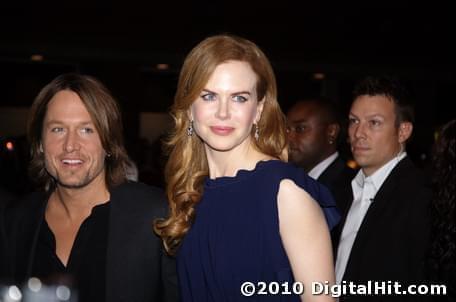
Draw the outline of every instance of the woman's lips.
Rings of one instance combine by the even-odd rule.
[[[223,126],[211,126],[210,128],[212,132],[218,135],[220,135],[224,136],[228,135],[232,132],[233,132],[235,128],[231,127]]]

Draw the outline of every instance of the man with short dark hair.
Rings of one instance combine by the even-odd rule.
[[[138,183],[131,183],[126,180],[128,157],[123,144],[121,115],[117,104],[105,87],[93,77],[75,74],[66,74],[58,77],[42,89],[32,106],[28,129],[32,155],[30,168],[31,176],[46,190],[30,195],[7,212],[7,231],[10,274],[14,283],[21,284],[32,276],[40,278],[44,283],[57,284],[63,283],[78,289],[79,301],[177,301],[177,284],[174,261],[165,255],[160,239],[152,233],[153,219],[166,216],[166,201],[160,190]]]
[[[331,100],[321,97],[302,99],[295,103],[287,113],[287,131],[289,147],[289,161],[303,168],[310,176],[329,188],[333,195],[340,211],[344,211],[347,205],[345,198],[339,198],[345,196],[351,181],[357,172],[347,166],[346,161],[342,159],[338,151],[338,141],[340,141],[341,123],[338,117],[336,106]]]
[[[342,221],[342,232],[337,251],[336,270],[336,282],[349,281],[365,285],[370,281],[399,281],[404,290],[408,284],[419,284],[423,279],[423,266],[429,238],[430,226],[429,208],[431,193],[424,176],[413,164],[405,152],[405,144],[412,134],[414,117],[413,110],[406,91],[396,79],[388,77],[367,77],[356,85],[354,92],[354,98],[349,115],[349,137],[352,154],[361,169],[351,183],[352,193],[348,198],[351,204]],[[372,296],[357,295],[340,299],[342,301],[397,301],[398,297],[393,295],[376,295]],[[400,301],[415,300],[415,296],[399,296]]]

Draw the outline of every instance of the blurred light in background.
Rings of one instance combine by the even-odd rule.
[[[314,79],[317,80],[323,80],[325,78],[325,74],[323,73],[314,73],[313,76]]]
[[[14,151],[14,146],[13,142],[9,141],[8,140],[5,144],[7,150],[10,151]]]
[[[169,64],[163,63],[159,63],[161,64],[157,64],[156,67],[158,70],[168,70],[169,68]]]
[[[30,60],[33,61],[39,62],[44,60],[44,56],[39,54],[33,54],[32,56],[31,54]]]
[[[356,170],[356,169],[360,168],[359,167],[356,162],[357,161],[352,160],[348,160],[346,164],[347,164],[347,166],[351,168]]]

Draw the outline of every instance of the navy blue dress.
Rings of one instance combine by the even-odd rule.
[[[300,169],[291,164],[276,160],[260,161],[252,171],[240,170],[235,177],[222,177],[214,179],[206,179],[203,197],[196,207],[196,217],[177,254],[177,267],[182,301],[202,302],[247,301],[300,301],[298,295],[255,295],[251,297],[243,297],[240,290],[242,282],[288,282],[290,292],[294,280],[289,262],[280,238],[277,199],[281,179],[291,179],[320,203],[330,228],[337,224],[340,218],[335,202],[327,189],[309,177]]]

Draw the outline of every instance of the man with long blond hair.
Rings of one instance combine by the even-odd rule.
[[[329,229],[338,222],[339,217],[329,191],[308,177],[299,169],[284,161],[286,144],[284,116],[278,104],[275,77],[269,62],[263,52],[253,43],[242,38],[226,35],[220,35],[205,39],[194,48],[187,57],[182,68],[172,111],[175,121],[174,131],[169,141],[170,157],[166,167],[167,193],[170,205],[170,217],[156,222],[156,231],[161,236],[168,252],[176,255],[182,301],[236,301],[253,294],[258,299],[276,294],[281,301],[296,301],[303,297],[306,301],[334,301],[327,295],[311,295],[310,284],[315,281],[332,283],[334,279]],[[281,282],[291,287],[298,282],[291,295],[283,289],[276,293],[255,291],[246,293],[243,282],[252,282],[253,286],[261,286],[262,282]],[[302,284],[307,290],[300,291]]]
[[[121,115],[117,104],[106,88],[93,77],[76,74],[66,74],[57,77],[42,89],[32,105],[28,131],[31,148],[30,176],[45,189],[27,197],[7,211],[8,252],[11,281],[21,285],[31,277],[38,277],[45,283],[69,285],[78,291],[79,301],[138,301],[177,301],[177,293],[174,262],[163,253],[160,240],[152,233],[152,220],[165,215],[166,204],[160,190],[126,180],[126,169],[129,161],[123,144]]]

